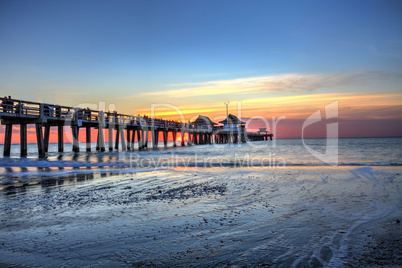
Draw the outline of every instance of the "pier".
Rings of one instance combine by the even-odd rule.
[[[96,151],[119,150],[119,144],[122,151],[134,151],[134,144],[137,140],[139,150],[147,149],[149,138],[151,138],[153,148],[157,148],[160,134],[162,131],[163,144],[167,147],[169,131],[171,133],[174,141],[173,146],[176,146],[177,133],[180,133],[181,141],[181,146],[186,146],[184,136],[188,136],[187,145],[196,145],[218,143],[242,143],[250,141],[272,140],[273,134],[266,133],[256,133],[246,132],[245,123],[240,121],[236,116],[230,114],[226,119],[220,122],[223,126],[213,122],[207,117],[201,115],[193,122],[186,123],[182,122],[139,116],[120,114],[116,112],[106,112],[76,107],[72,107],[6,98],[0,98],[1,103],[0,112],[1,125],[5,125],[4,147],[3,156],[10,156],[11,150],[12,130],[14,125],[20,125],[20,157],[27,157],[27,135],[28,125],[35,125],[36,138],[39,157],[45,157],[48,150],[51,127],[57,128],[58,142],[58,152],[64,152],[64,127],[67,126],[71,128],[73,144],[72,150],[79,153],[79,139],[80,129],[84,128],[86,132],[86,151],[91,151],[91,132],[97,130]],[[104,131],[108,131],[108,148],[105,147]]]

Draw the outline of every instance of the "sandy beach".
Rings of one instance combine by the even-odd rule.
[[[400,191],[402,184],[401,168],[384,168],[354,167],[332,168],[293,167],[284,169],[262,168],[206,168],[202,169],[188,168],[164,169],[146,172],[127,172],[123,170],[111,172],[96,171],[44,178],[37,185],[7,185],[2,191],[0,202],[2,206],[0,236],[0,263],[12,267],[82,267],[213,266],[228,267],[234,265],[283,267],[402,266],[400,236],[402,215]]]

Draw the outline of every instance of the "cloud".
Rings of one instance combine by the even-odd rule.
[[[181,88],[171,90],[150,92],[143,94],[149,96],[161,96],[171,98],[196,97],[210,95],[233,94],[271,93],[276,92],[307,92],[316,91],[320,89],[326,89],[343,86],[364,84],[374,80],[380,80],[392,77],[394,78],[401,79],[401,74],[392,74],[375,71],[365,71],[363,72],[344,73],[334,74],[302,74],[296,73],[256,77],[242,78],[229,80],[211,81],[199,83],[183,84],[177,84],[172,86]]]
[[[188,84],[182,84],[187,87],[179,89],[164,91],[159,91],[146,93],[144,94],[149,96],[162,95],[168,97],[192,97],[209,95],[228,94],[244,94],[264,92],[298,91],[310,91],[318,88],[318,82],[323,79],[318,75],[292,74],[283,74],[285,75],[270,76],[243,78],[230,80],[210,81],[202,83]]]

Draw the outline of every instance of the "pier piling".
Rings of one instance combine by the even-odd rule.
[[[122,151],[126,151],[126,144],[124,134],[124,128],[121,126],[119,126],[119,132],[121,140],[121,143]]]
[[[64,129],[62,125],[58,125],[58,152],[64,152]]]
[[[73,152],[78,152],[80,151],[79,146],[79,139],[78,141],[79,135],[79,127],[75,125],[71,127],[72,131],[73,139]]]
[[[176,131],[172,131],[173,141],[173,146],[176,147],[177,145],[176,146],[177,132]]]
[[[148,148],[148,137],[149,139],[148,135],[149,133],[147,132],[149,132],[147,128],[143,131],[145,131],[145,135],[144,144],[143,148]]]
[[[3,155],[6,156],[10,156],[11,150],[11,145],[12,133],[12,129],[13,125],[11,124],[6,124],[5,135],[4,146],[4,150]]]
[[[126,139],[127,146],[127,150],[130,151],[131,149],[131,130],[127,128],[126,131],[126,137],[127,141]]]
[[[119,148],[119,138],[120,137],[119,133],[120,135],[119,131],[119,127],[120,126],[116,125],[116,129],[115,140],[115,144],[114,149],[118,150]]]
[[[86,128],[86,151],[89,152],[91,151],[91,129],[88,125]],[[97,143],[98,145],[98,142]]]
[[[106,151],[105,150],[105,145],[103,129],[104,129],[101,123],[98,128],[97,143],[98,145],[99,143],[99,150],[102,152]]]
[[[109,151],[113,151],[113,133],[114,125],[112,120],[114,120],[110,117],[109,116],[108,132],[108,143]]]
[[[163,133],[164,146],[166,149],[167,145],[167,138],[168,134],[167,130],[164,130]]]
[[[35,123],[36,131],[37,140],[38,154],[40,158],[41,158],[45,157],[45,153],[43,137],[42,124],[38,123],[36,125]]]
[[[23,123],[21,124],[20,125],[20,156],[23,157],[27,156],[27,124]]]
[[[141,150],[142,150],[142,137],[141,133],[142,131],[141,129],[137,129],[137,137],[138,149]]]
[[[50,127],[49,125],[45,125],[44,140],[44,149],[46,154],[48,151],[49,144],[50,132]]]

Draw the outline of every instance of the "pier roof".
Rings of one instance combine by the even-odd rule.
[[[207,125],[214,126],[218,124],[214,122],[209,118],[209,117],[201,115],[199,115],[195,121],[191,122],[191,124],[198,125]]]
[[[229,114],[227,118],[219,122],[219,123],[223,124],[227,124],[225,123],[229,122],[229,124],[245,124],[245,122],[241,121],[239,118],[232,114]]]

